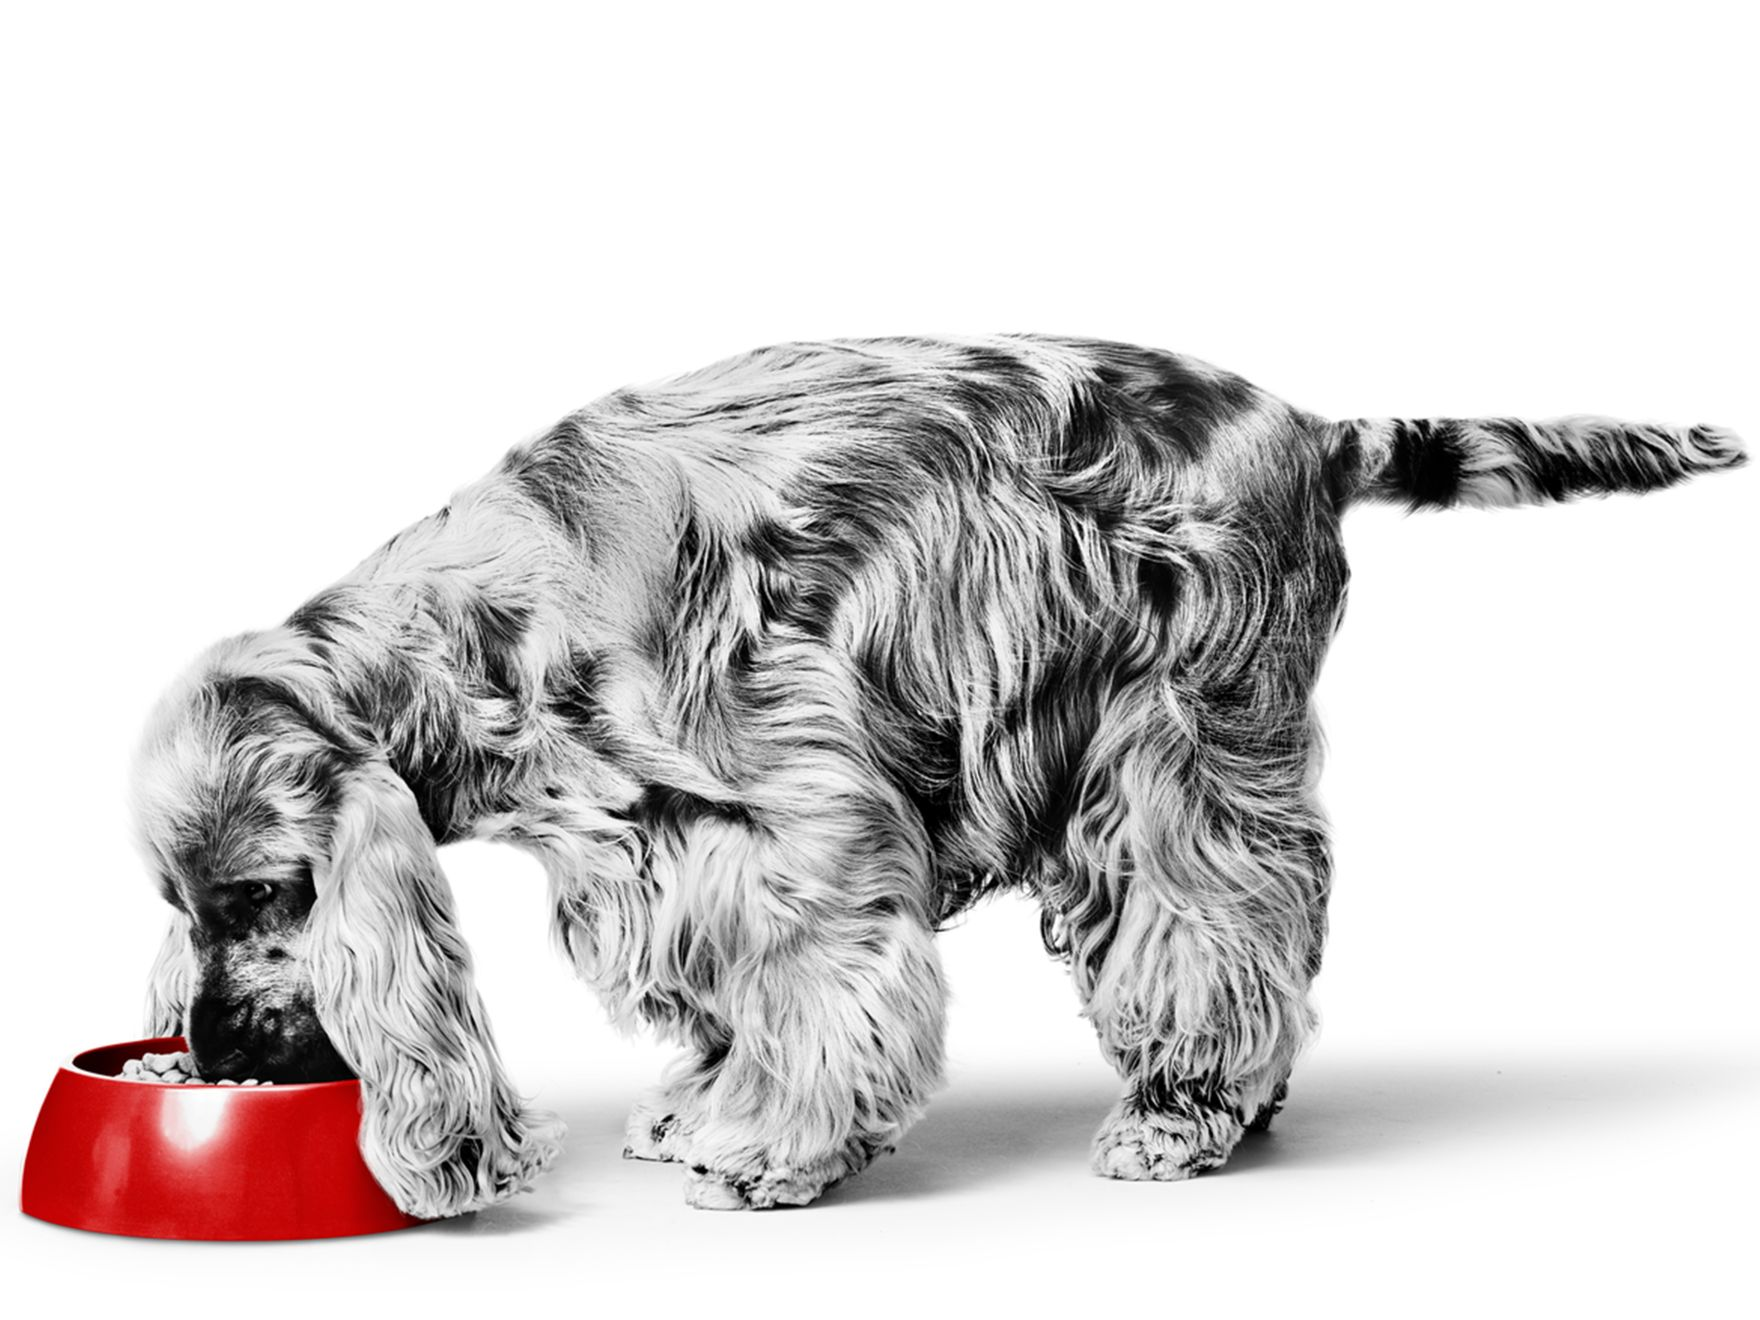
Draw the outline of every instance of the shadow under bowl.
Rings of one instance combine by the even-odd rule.
[[[40,1110],[24,1164],[20,1207],[26,1215],[71,1228],[138,1237],[217,1240],[307,1239],[376,1233],[425,1223],[401,1212],[374,1180],[359,1151],[360,1083],[356,1080],[250,1087],[124,1081],[119,1075],[125,1062],[147,1053],[182,1053],[187,1047],[182,1037],[162,1037],[103,1046],[80,1053],[59,1068]]]

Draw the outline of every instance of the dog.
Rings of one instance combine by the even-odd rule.
[[[1730,432],[1603,420],[1322,420],[1193,358],[1106,341],[1005,336],[798,343],[764,349],[659,384],[614,392],[526,444],[275,627],[223,641],[200,658],[151,717],[134,780],[142,852],[174,911],[147,995],[150,1031],[186,1034],[204,1078],[361,1079],[365,1161],[402,1210],[427,1218],[470,1212],[524,1189],[557,1154],[561,1126],[522,1101],[500,1064],[435,849],[464,837],[505,841],[542,861],[560,949],[623,1025],[647,1025],[684,1048],[662,1087],[630,1116],[627,1155],[682,1163],[692,1206],[739,1209],[806,1204],[893,1146],[938,1085],[946,993],[932,934],[987,893],[1026,890],[1125,1089],[1094,1140],[1094,1167],[1111,1178],[1178,1180],[1223,1163],[1245,1131],[1269,1122],[1314,1021],[1306,993],[1321,961],[1331,866],[1315,790],[1319,740],[1309,696],[1347,595],[1339,518],[1359,500],[1426,508],[1526,504],[1661,487],[1745,460]]]

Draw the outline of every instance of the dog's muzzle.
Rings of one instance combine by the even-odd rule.
[[[198,995],[190,1010],[186,1033],[200,1076],[208,1081],[256,1079],[286,1083],[338,1080],[354,1075],[337,1051],[313,1014],[275,1008],[259,1008],[247,1002],[230,1002],[214,995]]]

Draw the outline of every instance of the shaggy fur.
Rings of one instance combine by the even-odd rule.
[[[141,755],[137,805],[146,854],[176,912],[152,981],[150,1029],[187,1031],[203,1072],[291,1079],[359,1074],[367,1162],[404,1210],[439,1217],[491,1204],[529,1183],[557,1151],[558,1125],[525,1106],[502,1074],[435,850],[466,836],[512,842],[544,863],[560,947],[621,1022],[654,1026],[686,1051],[663,1088],[631,1117],[629,1154],[683,1162],[692,1204],[724,1208],[804,1203],[891,1147],[939,1079],[945,992],[931,934],[987,892],[1028,890],[1125,1090],[1094,1146],[1099,1172],[1128,1179],[1179,1179],[1223,1162],[1246,1128],[1269,1120],[1313,1022],[1306,993],[1320,963],[1331,867],[1314,785],[1319,744],[1309,697],[1346,594],[1339,516],[1365,498],[1423,506],[1515,504],[1662,486],[1743,460],[1730,433],[1600,421],[1321,421],[1196,360],[1124,345],[1037,337],[788,344],[603,399],[527,445],[274,628],[225,641],[203,656],[154,717]]]

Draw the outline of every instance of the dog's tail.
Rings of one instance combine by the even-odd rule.
[[[1363,500],[1404,504],[1412,508],[1481,507],[1558,502],[1585,495],[1647,491],[1673,485],[1699,473],[1737,467],[1747,460],[1740,439],[1730,430],[1707,426],[1681,427],[1622,422],[1598,417],[1572,417],[1540,423],[1509,419],[1353,420],[1326,423],[1329,476],[1342,504]]]

